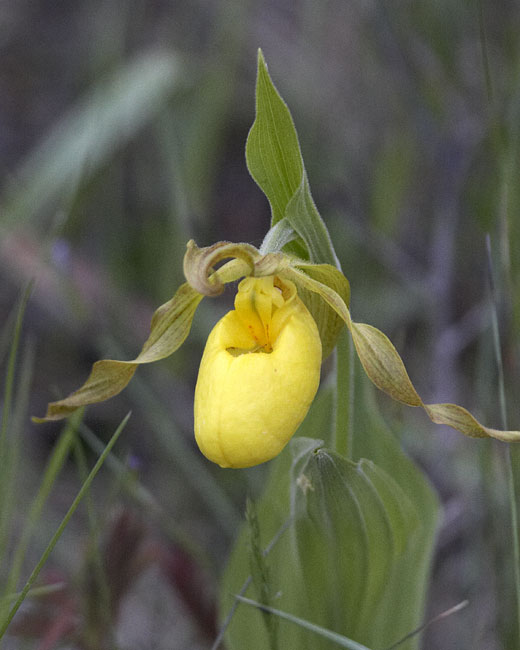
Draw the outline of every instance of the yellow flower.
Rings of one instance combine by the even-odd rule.
[[[195,395],[195,436],[202,453],[209,459],[223,467],[248,467],[270,460],[284,448],[304,418],[318,389],[322,353],[320,337],[314,320],[301,300],[293,283],[275,276],[249,277],[240,282],[235,300],[235,309],[227,313],[215,326],[208,338],[200,366]]]

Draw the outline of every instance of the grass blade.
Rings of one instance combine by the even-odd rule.
[[[511,453],[510,445],[507,445],[505,456],[511,526],[513,553],[513,568],[516,602],[517,643],[520,643],[520,539],[518,525],[518,510],[519,500],[517,494],[517,487],[519,483],[520,477],[516,476]],[[500,409],[501,422],[502,428],[507,429],[508,424],[503,365],[497,311],[497,294],[492,261],[491,245],[489,235],[486,238],[488,266],[488,274],[490,289],[493,342],[498,374],[498,393]]]
[[[344,636],[322,627],[283,611],[267,606],[261,604],[255,601],[237,594],[236,598],[242,602],[283,619],[291,622],[335,643],[340,647],[346,648],[350,650],[370,650],[369,648]]]
[[[5,521],[6,536],[4,540],[7,545],[9,541],[9,531],[15,528],[12,514],[17,510],[19,481],[23,474],[23,470],[20,465],[20,459],[22,451],[23,437],[23,427],[27,416],[31,382],[33,377],[35,354],[34,344],[30,341],[25,344],[18,383],[14,412],[10,426],[10,439],[5,458],[5,476],[4,480],[5,492],[4,508],[2,514]],[[6,593],[16,585],[16,580],[11,583],[9,579],[5,589]],[[20,544],[16,545],[16,553],[20,553]],[[3,546],[0,550],[0,557],[4,557]],[[10,576],[13,570],[11,562]]]
[[[24,315],[27,304],[34,284],[30,282],[21,296],[17,312],[8,359],[0,431],[0,554],[0,558],[3,558],[8,535],[8,514],[9,510],[6,506],[10,490],[7,482],[10,475],[6,473],[7,464],[7,435],[10,419],[14,387],[16,363]]]
[[[83,415],[83,409],[69,419],[58,441],[55,445],[52,453],[47,463],[40,486],[31,506],[19,541],[16,546],[16,551],[11,566],[6,586],[7,593],[15,589],[21,574],[23,564],[30,541],[41,515],[42,511],[57,478],[68,456],[75,438],[75,431]]]
[[[469,602],[468,600],[464,600],[433,618],[420,626],[386,649],[387,650],[393,650],[423,631],[431,625],[456,613],[468,606]]]
[[[238,606],[239,602],[235,597],[235,599],[232,606],[226,617],[210,650],[218,650],[219,647],[232,620]],[[291,516],[281,526],[263,552],[263,556],[266,557],[292,523],[294,522]],[[243,596],[246,592],[252,581],[252,577],[250,574],[244,582],[239,592],[239,596]]]
[[[64,582],[58,582],[51,584],[42,586],[31,589],[26,595],[26,598],[44,597],[62,590],[67,586]],[[20,593],[11,593],[3,597],[0,601],[0,606],[7,605],[18,598],[20,597]]]
[[[83,484],[77,495],[52,538],[46,548],[37,564],[33,570],[20,594],[0,627],[0,639],[3,637],[10,623],[19,609],[33,585],[51,553],[56,545],[69,521],[85,495],[88,491],[95,477],[101,468],[106,458],[117,441],[129,419],[131,413],[128,413],[114,433],[86,480]]]

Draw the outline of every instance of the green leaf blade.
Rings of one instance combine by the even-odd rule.
[[[317,263],[327,263],[335,266],[339,265],[328,231],[320,215],[312,197],[306,172],[304,171],[301,182],[288,204],[286,208],[285,214],[290,223],[308,247],[310,261]]]
[[[259,50],[256,95],[256,117],[249,133],[246,145],[246,160],[249,172],[269,200],[272,215],[271,226],[273,227],[285,218],[298,236],[294,241],[285,242],[286,250],[299,257],[303,257],[317,263],[328,263],[338,267],[338,262],[326,227],[312,198],[296,129],[290,111],[271,80],[263,55]]]
[[[288,613],[275,608],[269,607],[250,599],[237,595],[237,599],[242,602],[291,622],[324,638],[332,641],[339,647],[346,648],[350,650],[370,650],[369,648],[346,637]]]
[[[370,461],[349,462],[330,450],[319,448],[320,441],[297,437],[276,461],[268,488],[258,507],[259,526],[264,534],[272,535],[283,523],[291,511],[294,523],[273,548],[268,557],[274,589],[279,591],[276,609],[298,619],[305,624],[289,625],[281,621],[279,629],[279,646],[304,650],[333,650],[340,637],[367,647],[386,647],[416,627],[422,620],[427,573],[431,557],[437,512],[436,503],[419,472],[396,445],[392,446],[383,436],[382,455],[386,452],[390,459],[383,468]],[[228,645],[230,649],[265,650],[269,642],[259,610],[250,611],[238,606],[228,629]],[[231,594],[239,592],[249,572],[246,533],[243,529],[225,576],[222,593],[225,613],[233,603]],[[308,424],[316,431],[328,427],[327,412],[322,411],[323,423],[312,416]],[[382,432],[368,430],[363,434],[376,448]],[[328,630],[333,636],[309,634],[312,626]],[[402,649],[410,650],[417,648],[417,639],[410,639]],[[404,474],[388,472],[396,461]],[[406,581],[406,599],[402,594],[401,577]],[[242,589],[241,595],[251,597],[252,593]]]
[[[95,363],[89,376],[83,386],[64,399],[49,404],[44,418],[32,418],[36,423],[63,419],[80,407],[106,400],[120,393],[128,384],[140,364],[153,362],[164,358],[176,351],[188,336],[196,309],[203,297],[185,282],[178,290],[173,298],[157,309],[152,319],[150,335],[138,357],[132,361],[102,360]]]
[[[287,205],[301,183],[303,172],[303,163],[295,126],[288,108],[271,81],[262,52],[258,52],[258,69],[256,93],[256,118],[247,138],[246,149],[246,161],[250,174],[266,195],[271,205],[273,226],[284,217]]]

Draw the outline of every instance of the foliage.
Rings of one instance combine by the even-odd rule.
[[[44,630],[30,627],[46,616],[48,633],[85,614],[86,637],[111,642],[104,618],[103,582],[113,582],[114,568],[99,578],[115,555],[121,576],[130,579],[139,561],[124,543],[105,554],[98,538],[109,539],[112,515],[132,503],[157,539],[176,550],[141,599],[130,598],[131,620],[112,610],[108,627],[115,626],[125,648],[150,644],[135,638],[132,622],[150,617],[158,647],[201,647],[200,630],[214,640],[213,598],[216,578],[242,518],[246,493],[257,498],[265,486],[270,465],[232,473],[207,464],[193,445],[190,412],[197,365],[207,333],[224,312],[230,295],[199,304],[188,339],[172,358],[139,369],[125,393],[110,403],[86,411],[80,439],[58,423],[34,427],[26,416],[81,384],[95,358],[133,359],[146,337],[154,306],[169,300],[180,283],[185,242],[193,238],[202,245],[219,240],[249,241],[263,254],[283,248],[305,259],[309,252],[285,216],[268,232],[269,207],[247,176],[242,147],[252,118],[253,52],[261,42],[300,128],[293,192],[304,164],[342,266],[353,286],[352,316],[383,329],[397,345],[420,395],[435,403],[456,397],[480,419],[517,427],[519,289],[518,150],[518,6],[510,3],[411,3],[367,5],[340,2],[281,4],[218,0],[212,4],[107,2],[97,6],[89,0],[49,7],[42,3],[10,3],[3,12],[2,191],[0,198],[1,361],[10,351],[16,310],[10,309],[22,285],[37,277],[21,339],[11,401],[6,390],[1,406],[7,429],[3,484],[13,486],[3,501],[0,543],[7,532],[16,554],[4,554],[3,578],[24,554],[18,586],[6,595],[12,604],[67,508],[82,445],[96,458],[129,407],[135,413],[122,434],[128,457],[110,455],[89,499],[88,532],[80,510],[46,565],[71,578],[49,587],[46,574],[28,594],[33,617],[17,616],[8,632],[32,629],[35,647],[49,641]],[[473,441],[432,426],[421,414],[382,399],[386,425],[374,419],[374,397],[364,395],[344,327],[335,352],[323,367],[326,384],[337,363],[335,389],[321,392],[318,402],[330,417],[311,411],[307,436],[324,439],[324,448],[358,460],[368,457],[395,480],[394,469],[385,464],[387,436],[366,434],[366,428],[388,427],[434,481],[447,508],[438,540],[428,617],[465,598],[471,602],[465,613],[431,626],[423,642],[429,648],[517,647],[505,445],[492,440]],[[484,234],[490,233],[499,349],[496,356],[491,341]],[[271,600],[273,611],[284,613],[271,583],[254,602]],[[166,576],[172,577],[178,607],[160,592]],[[495,358],[503,358],[504,393],[499,400]],[[313,210],[302,195],[289,216]],[[257,534],[261,548],[270,537],[258,517]],[[309,293],[326,313],[336,315],[317,294]],[[518,487],[518,449],[510,447]],[[200,583],[193,566],[210,570]],[[45,472],[45,488],[31,506]],[[175,642],[165,626],[175,620]],[[266,555],[267,580],[274,583]]]

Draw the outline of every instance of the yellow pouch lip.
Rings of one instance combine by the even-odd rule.
[[[217,324],[208,339],[200,368],[195,400],[195,435],[201,451],[211,460],[224,467],[247,467],[265,462],[280,453],[304,418],[318,388],[321,362],[321,343],[315,322],[303,303],[299,300],[294,283],[275,279],[270,286],[283,300],[287,296],[287,302],[272,311],[271,325],[276,318],[273,329],[276,335],[270,352],[266,354],[254,349],[255,339],[236,310],[229,312]],[[248,291],[253,283],[241,284],[242,291]],[[241,299],[235,302],[249,309],[249,304]],[[234,350],[241,348],[241,354],[230,351],[231,343]]]
[[[259,352],[270,353],[287,318],[291,313],[292,304],[297,295],[296,287],[291,281],[283,280],[276,276],[267,276],[262,278],[248,277],[240,282],[235,300],[235,312],[239,321],[250,337],[252,343],[240,347],[234,346],[229,346],[230,353],[235,356],[246,353],[254,353]]]

